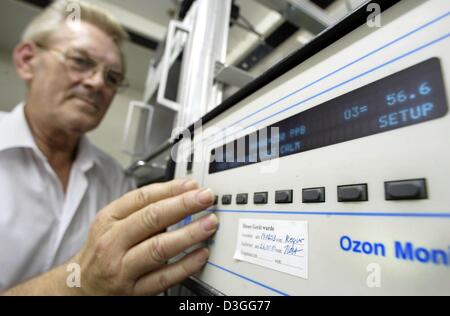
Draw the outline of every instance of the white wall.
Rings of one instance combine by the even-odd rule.
[[[12,62],[11,52],[4,51],[0,51],[0,111],[9,111],[13,109],[19,102],[23,101],[26,92],[25,87],[23,83],[19,78],[16,73],[14,66]]]
[[[141,100],[143,92],[131,89],[117,95],[111,107],[104,120],[98,129],[89,134],[89,137],[93,143],[109,154],[113,156],[122,166],[126,167],[131,164],[131,159],[120,151],[121,147],[122,136],[128,105],[131,100]],[[24,100],[26,91],[23,82],[18,78],[10,56],[12,52],[0,51],[0,111],[9,111],[13,109],[15,105]]]

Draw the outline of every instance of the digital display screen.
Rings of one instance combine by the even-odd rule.
[[[433,58],[387,77],[310,109],[225,145],[212,150],[209,172],[211,174],[260,162],[283,157],[324,147],[425,122],[445,116],[448,111],[444,82],[439,58]]]

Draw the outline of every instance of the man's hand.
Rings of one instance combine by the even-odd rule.
[[[166,261],[192,246],[209,238],[217,230],[218,220],[214,213],[178,230],[170,232],[163,232],[167,227],[177,223],[187,216],[203,210],[213,205],[214,197],[211,190],[199,190],[196,181],[176,180],[168,183],[151,185],[129,193],[100,211],[91,227],[88,241],[74,260],[81,265],[81,292],[88,295],[118,294],[131,295],[147,295],[159,293],[199,271],[205,264],[209,255],[208,249],[199,249],[177,262],[167,265]]]
[[[207,249],[198,249],[176,263],[166,264],[166,261],[194,245],[207,239],[217,231],[218,219],[213,213],[176,231],[164,232],[166,228],[180,221],[191,214],[197,213],[211,206],[214,200],[211,190],[199,190],[196,182],[188,180],[176,180],[168,183],[151,185],[126,194],[100,211],[90,229],[88,240],[82,249],[69,263],[79,263],[81,270],[81,288],[69,288],[66,284],[67,273],[66,266],[62,265],[44,274],[19,285],[1,294],[6,295],[149,295],[159,293],[200,270],[206,262],[209,254]]]

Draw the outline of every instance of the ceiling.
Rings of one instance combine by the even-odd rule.
[[[106,8],[129,30],[156,43],[164,42],[167,27],[171,19],[175,15],[181,0],[85,0]],[[38,7],[25,2],[30,0],[0,0],[0,50],[9,53],[20,40],[21,33],[29,21],[42,10]],[[129,41],[124,47],[129,70],[128,75],[132,88],[143,92],[146,79],[149,62],[156,52],[144,46]],[[282,23],[283,19],[280,14],[270,10],[254,0],[236,0],[236,4],[241,8],[240,12],[255,28],[258,32],[265,35],[271,32]],[[228,49],[229,59],[232,63],[237,60],[259,43],[259,38],[254,34],[235,26],[230,31]],[[33,0],[33,2],[43,4],[50,0]],[[338,1],[362,1],[360,0],[333,0]]]
[[[177,2],[172,0],[162,0],[164,1],[156,0],[108,0],[108,2],[114,5],[125,8],[129,11],[146,19],[148,19],[164,27],[169,24],[170,20],[176,13],[177,6]]]
[[[10,54],[14,47],[20,40],[22,32],[31,19],[39,13],[41,9],[32,5],[16,0],[0,0],[0,50],[5,54]],[[149,63],[155,52],[134,43],[128,42],[124,44],[124,49],[127,60],[128,70],[128,78],[130,82],[130,88],[139,91],[143,92]],[[168,2],[166,1],[149,1],[152,2]]]
[[[178,0],[87,0],[111,11],[124,24],[135,32],[158,42],[163,41],[167,28],[172,16],[176,12]],[[18,0],[0,0],[0,51],[9,54],[18,42],[25,27],[42,9],[34,5]],[[129,42],[124,47],[127,58],[129,80],[132,88],[143,92],[150,59],[154,56],[155,52],[140,45]],[[248,18],[251,22],[257,24],[268,13],[267,9],[251,0],[238,0],[242,14]],[[246,40],[249,36],[255,40],[255,36],[235,27],[230,34],[229,52]]]

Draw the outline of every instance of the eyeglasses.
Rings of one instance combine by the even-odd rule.
[[[75,50],[69,50],[65,52],[59,50],[54,48],[49,48],[39,43],[35,43],[38,47],[44,50],[58,53],[63,59],[65,65],[73,72],[86,77],[87,78],[92,77],[98,70],[101,64],[89,56],[86,52]],[[103,65],[102,73],[103,79],[106,85],[110,88],[115,90],[122,89],[128,87],[128,83],[126,79],[123,74],[119,72],[112,69],[109,66]]]

